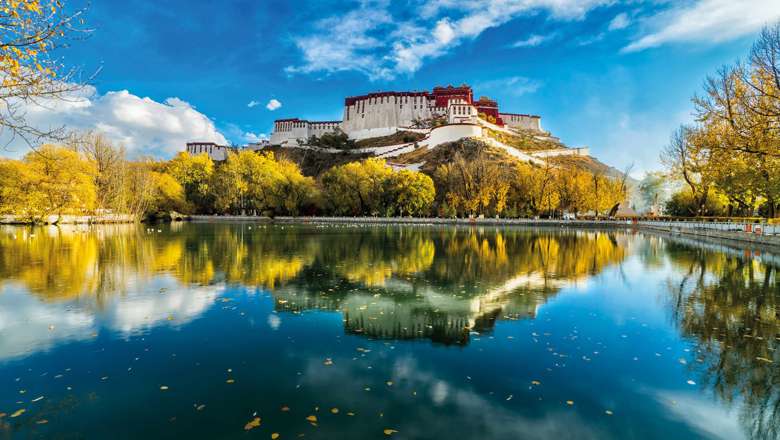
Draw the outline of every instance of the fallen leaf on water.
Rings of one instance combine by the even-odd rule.
[[[249,422],[244,426],[244,431],[248,431],[255,428],[260,426],[261,422],[261,420],[259,417],[255,417],[254,419]]]
[[[540,385],[541,383],[540,381],[534,380],[530,382],[532,383],[530,384],[535,385]]]
[[[7,414],[3,412],[0,412],[0,418],[2,418],[6,416]]]
[[[613,416],[613,412],[610,410],[606,410],[605,412],[606,414],[611,416],[612,414]]]
[[[281,409],[282,412],[286,412],[290,411],[290,408],[289,407],[285,405],[286,406],[282,406]]]
[[[687,384],[692,385],[696,385],[696,384],[693,380],[689,380],[688,379]]]
[[[333,365],[333,363],[332,359],[328,358],[327,357],[323,363],[326,367],[327,366]]]
[[[21,415],[26,412],[26,409],[20,409],[11,414],[10,418],[15,418]]]
[[[330,412],[333,414],[337,414],[339,413],[339,409],[337,408],[331,408]]]
[[[756,357],[756,360],[763,361],[761,362],[773,363],[773,360],[763,357]]]
[[[36,398],[31,400],[32,403],[37,402],[43,399],[44,397],[45,396],[40,396]]]
[[[39,425],[47,424],[48,422],[48,420],[44,419],[42,419],[35,422],[35,423]]]
[[[385,435],[389,436],[393,434],[398,432],[397,430],[393,429],[384,429],[384,431],[383,431]]]
[[[317,418],[315,415],[311,415],[306,417],[306,420],[312,423],[316,423],[318,419]]]
[[[348,412],[347,415],[349,416],[353,416],[356,414],[352,412]]]
[[[567,405],[571,406],[575,403],[571,400],[568,400],[566,401]]]
[[[386,384],[388,386],[392,386],[393,384],[393,382],[391,381],[387,381]]]
[[[278,439],[280,437],[279,433],[272,433],[271,435],[271,439],[274,440]]]
[[[229,379],[225,381],[227,382],[225,383],[232,384],[236,381],[233,379]]]
[[[169,387],[168,386],[162,385],[161,387],[160,385],[160,390],[165,391],[169,389]]]
[[[203,411],[201,410],[205,409],[206,405],[204,404],[200,404],[202,405],[198,405],[196,409],[198,410],[196,411]]]

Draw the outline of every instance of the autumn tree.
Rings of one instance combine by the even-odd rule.
[[[391,199],[394,212],[402,216],[423,216],[428,215],[435,197],[435,188],[432,179],[428,176],[419,172],[408,170],[400,170],[392,174],[387,182],[388,186],[387,191]]]
[[[12,140],[18,136],[30,146],[37,146],[40,141],[49,138],[64,139],[64,129],[44,130],[30,125],[26,118],[26,109],[32,106],[38,106],[54,100],[62,99],[83,86],[76,81],[75,71],[66,69],[54,55],[57,49],[62,48],[70,40],[88,32],[82,25],[82,11],[68,12],[63,0],[3,0],[0,10],[0,74],[2,81],[0,85],[0,131]]]
[[[166,164],[165,171],[173,176],[183,187],[187,201],[192,204],[194,209],[198,212],[208,212],[213,208],[213,203],[209,186],[211,182],[211,177],[214,171],[214,164],[207,154],[190,155],[188,152],[181,152]]]
[[[780,178],[777,171],[780,167],[780,22],[764,29],[754,44],[746,61],[722,68],[706,79],[703,93],[694,97],[696,124],[677,131],[661,157],[671,176],[685,182],[693,202],[691,215],[707,215],[708,199],[712,193],[727,200],[729,214],[751,215],[759,211],[771,217],[777,216],[780,202]]]
[[[277,160],[273,153],[257,153],[249,150],[229,154],[225,162],[216,167],[210,182],[211,199],[217,212],[265,214],[273,215],[280,214],[289,214],[296,215],[306,206],[314,202],[316,190],[313,178],[303,176],[297,165],[287,160]]]
[[[30,188],[26,198],[26,203],[18,207],[18,213],[33,219],[40,219],[52,215],[60,216],[67,213],[82,214],[89,214],[95,208],[96,198],[96,189],[94,185],[95,167],[76,152],[66,148],[52,145],[44,145],[38,149],[27,154],[24,158],[23,163],[27,168],[25,175],[29,180],[23,183],[23,187]]]
[[[321,181],[326,210],[338,215],[371,215],[392,216],[397,214],[404,215],[424,215],[428,213],[436,192],[430,177],[416,171],[406,170],[395,171],[387,165],[383,159],[371,158],[361,162],[352,162],[335,167],[323,174]]]

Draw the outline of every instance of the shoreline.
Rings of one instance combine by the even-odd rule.
[[[704,228],[698,223],[690,223],[682,222],[671,224],[664,222],[621,220],[574,220],[478,218],[448,218],[380,217],[278,217],[274,218],[258,216],[205,216],[193,215],[188,219],[193,222],[260,222],[274,224],[353,224],[376,225],[445,225],[468,226],[515,226],[592,229],[611,228],[666,233],[666,234],[696,237],[705,241],[719,243],[730,243],[741,248],[748,244],[776,251],[780,248],[780,235],[766,235],[730,230],[719,230]]]
[[[673,236],[686,236],[712,243],[725,244],[742,249],[751,244],[751,249],[771,250],[777,252],[780,248],[780,226],[763,226],[772,231],[774,235],[761,234],[743,231],[740,223],[671,222],[640,220],[571,220],[549,219],[467,218],[407,217],[298,217],[282,216],[273,218],[264,216],[198,215],[180,217],[166,223],[185,221],[196,223],[221,223],[244,222],[275,224],[350,224],[373,225],[416,225],[489,226],[499,227],[508,226],[583,229],[619,229],[652,232]],[[128,215],[78,216],[61,216],[57,222],[57,216],[51,216],[44,222],[33,222],[13,216],[0,216],[0,225],[15,226],[101,225],[143,223]]]

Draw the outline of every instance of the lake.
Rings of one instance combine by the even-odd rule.
[[[176,224],[160,226],[111,225],[0,228],[0,438],[102,439],[367,438],[424,439],[624,439],[669,438],[776,439],[780,434],[780,288],[775,255],[701,243],[685,238],[616,230],[414,226],[211,224]]]

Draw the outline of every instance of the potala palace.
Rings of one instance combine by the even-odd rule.
[[[497,102],[483,96],[475,102],[471,87],[464,85],[458,87],[434,87],[432,92],[381,92],[345,98],[342,121],[310,121],[296,118],[275,120],[273,135],[270,140],[271,145],[299,144],[313,136],[318,136],[339,129],[355,140],[389,135],[401,130],[420,128],[430,125],[430,121],[443,120],[450,124],[476,124],[479,116],[487,117],[497,125],[541,131],[541,120],[540,116],[499,112]]]
[[[588,148],[568,148],[561,144],[547,150],[524,152],[503,144],[493,136],[488,136],[486,132],[513,134],[521,133],[539,139],[557,142],[557,138],[542,130],[540,116],[525,114],[501,112],[496,101],[484,96],[475,101],[471,86],[465,85],[458,86],[434,87],[432,91],[379,92],[345,98],[342,121],[313,121],[296,118],[279,119],[274,122],[273,132],[269,141],[243,147],[254,150],[259,150],[269,146],[310,149],[328,153],[344,153],[344,150],[323,148],[310,144],[312,139],[331,133],[345,133],[351,140],[358,141],[392,135],[399,132],[419,133],[423,138],[413,142],[369,148],[355,148],[345,152],[367,154],[388,158],[400,155],[421,147],[433,148],[441,144],[465,138],[477,137],[521,160],[542,164],[545,157],[567,155],[588,156]],[[218,145],[210,142],[189,142],[186,150],[192,154],[208,153],[213,160],[224,160],[232,147]]]

